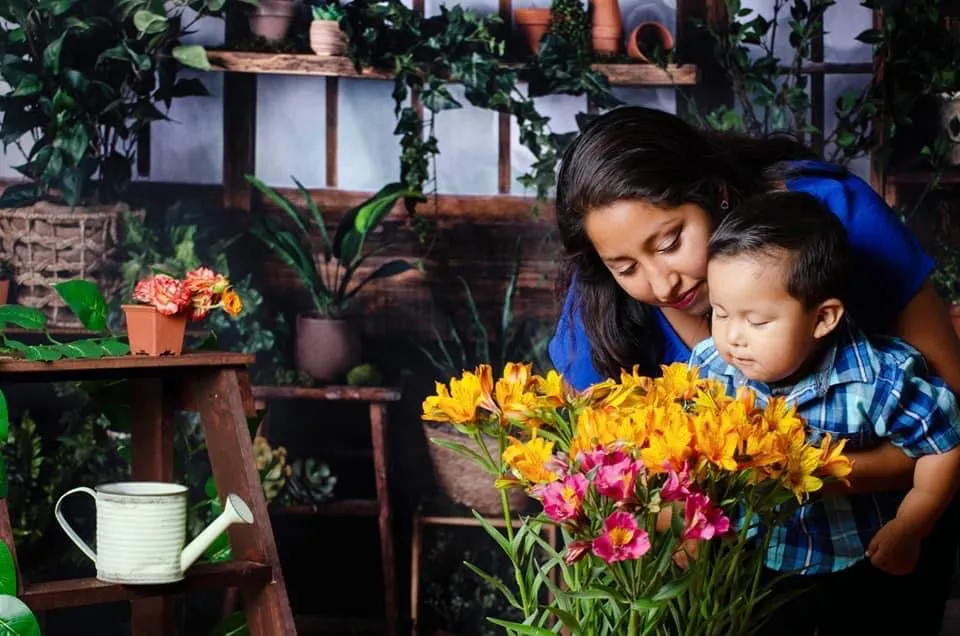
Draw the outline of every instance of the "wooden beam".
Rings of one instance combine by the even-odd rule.
[[[334,189],[338,183],[338,124],[339,102],[339,79],[335,77],[326,78],[326,140],[326,186]]]
[[[252,190],[245,177],[246,174],[253,174],[255,170],[256,135],[257,85],[258,78],[254,75],[228,74],[224,77],[223,94],[223,204],[226,209],[245,211],[250,211],[252,204]]]

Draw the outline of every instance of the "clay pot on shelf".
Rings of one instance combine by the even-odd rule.
[[[298,370],[321,383],[329,383],[340,380],[349,370],[360,363],[362,354],[360,334],[355,321],[322,318],[309,315],[298,315],[295,336],[295,365]]]
[[[626,40],[626,49],[629,57],[647,62],[652,62],[656,51],[666,54],[674,49],[674,37],[667,27],[658,22],[650,21],[639,24],[631,31]]]
[[[514,21],[524,34],[529,50],[535,54],[539,51],[540,41],[543,36],[549,27],[551,20],[551,10],[548,8],[520,8],[514,10]]]
[[[178,355],[182,353],[187,321],[187,316],[183,314],[174,316],[169,316],[162,314],[154,307],[147,305],[121,305],[125,316],[130,349],[130,353],[134,355],[141,354],[152,356],[159,356],[165,354]]]
[[[593,48],[596,53],[608,55],[616,55],[620,49],[620,43],[623,36],[623,25],[618,0],[590,0],[591,30]]]
[[[261,37],[270,42],[282,41],[286,36],[296,12],[296,5],[295,0],[260,0],[260,6],[250,9],[248,16],[250,30],[253,34]]]
[[[319,56],[345,56],[347,47],[345,35],[337,20],[314,20],[310,22],[309,36],[310,48]]]

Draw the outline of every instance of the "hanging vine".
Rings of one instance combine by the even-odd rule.
[[[518,178],[521,185],[534,191],[538,200],[546,199],[555,181],[555,173],[560,153],[576,132],[557,134],[551,129],[549,118],[536,111],[536,97],[551,94],[585,95],[597,106],[607,108],[622,103],[612,95],[607,77],[591,68],[592,59],[582,46],[571,45],[561,33],[550,33],[543,39],[539,53],[524,64],[509,63],[506,54],[505,28],[499,15],[484,16],[458,6],[441,6],[439,14],[425,18],[397,0],[356,0],[344,5],[340,23],[348,38],[348,54],[358,70],[370,67],[391,71],[394,76],[393,98],[397,123],[394,133],[400,137],[401,180],[410,188],[436,196],[436,180],[432,168],[440,151],[434,125],[437,113],[463,107],[449,89],[454,82],[463,86],[465,99],[474,106],[512,115],[518,125],[520,143],[535,156],[530,171]],[[407,201],[407,210],[421,230],[425,228],[423,217],[416,216],[416,200]],[[418,95],[423,116],[411,98]],[[521,81],[529,84],[526,93],[520,89]]]

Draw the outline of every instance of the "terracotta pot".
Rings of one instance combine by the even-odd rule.
[[[310,25],[309,36],[311,49],[319,56],[345,56],[347,47],[345,35],[337,20],[313,20]]]
[[[131,355],[143,354],[151,356],[158,356],[164,354],[178,355],[182,353],[187,321],[187,315],[168,316],[160,313],[154,307],[146,305],[121,305],[126,321]]]
[[[311,316],[299,315],[297,319],[295,342],[295,364],[298,370],[319,382],[331,382],[339,380],[348,371],[361,362],[361,345],[360,334],[354,321],[326,319]]]
[[[286,36],[296,12],[296,4],[294,0],[260,0],[260,6],[250,10],[248,19],[251,32],[271,42],[283,40]]]
[[[9,300],[10,280],[0,280],[0,305],[7,304]]]
[[[524,34],[529,50],[535,54],[539,51],[540,41],[548,29],[551,21],[551,10],[548,8],[520,8],[514,10],[514,21]]]
[[[667,27],[657,21],[642,22],[632,30],[626,39],[627,56],[647,62],[653,61],[648,56],[653,55],[654,51],[658,49],[665,54],[674,49],[674,37]]]
[[[602,54],[615,55],[620,51],[620,43],[623,36],[622,32],[623,26],[618,0],[590,0],[591,32],[594,51]]]

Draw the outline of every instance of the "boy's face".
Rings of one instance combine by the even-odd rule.
[[[789,256],[780,258],[751,255],[715,258],[708,265],[707,277],[712,309],[712,335],[719,353],[726,361],[752,380],[768,383],[782,381],[798,373],[817,350],[818,341],[833,330],[843,313],[842,303],[832,299],[809,309],[788,293],[785,284]]]

